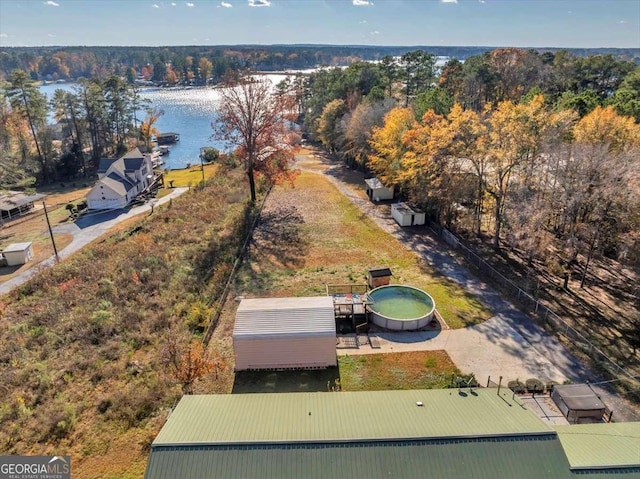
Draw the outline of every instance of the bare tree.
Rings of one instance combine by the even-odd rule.
[[[255,203],[256,197],[255,172],[261,173],[271,184],[291,175],[290,165],[293,159],[297,135],[293,130],[291,121],[295,116],[295,105],[291,105],[291,99],[286,95],[276,95],[268,78],[243,77],[230,79],[220,91],[221,96],[216,118],[212,124],[214,138],[221,140],[231,146],[235,146],[238,156],[242,159],[250,184],[251,201]]]

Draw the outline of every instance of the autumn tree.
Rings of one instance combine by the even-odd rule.
[[[33,142],[37,152],[37,158],[40,164],[44,181],[47,182],[49,173],[49,160],[41,144],[41,139],[39,133],[45,127],[47,110],[46,99],[35,86],[33,82],[25,72],[21,70],[14,70],[9,79],[9,84],[6,90],[6,96],[13,110],[25,118],[29,126]]]
[[[23,184],[30,179],[29,157],[27,149],[26,140],[29,134],[29,129],[26,120],[11,109],[4,96],[0,93],[0,190],[14,187],[19,184]]]
[[[619,117],[611,107],[603,108],[599,107],[579,121],[573,130],[574,140],[570,154],[565,159],[559,170],[559,195],[562,200],[561,222],[556,228],[564,239],[563,258],[567,267],[564,276],[564,288],[568,287],[571,271],[577,263],[579,253],[584,252],[586,259],[582,272],[582,287],[592,255],[598,251],[615,253],[618,248],[619,236],[638,227],[634,222],[634,212],[640,209],[640,194],[637,187],[637,179],[640,175],[640,128],[631,117]]]
[[[352,111],[343,116],[339,126],[343,143],[343,151],[348,161],[352,161],[359,165],[365,165],[371,151],[370,142],[373,128],[382,126],[384,122],[384,117],[393,107],[395,102],[389,98],[383,101],[373,102],[362,102]]]
[[[202,84],[206,85],[211,74],[212,73],[213,65],[211,61],[204,57],[201,57],[198,63],[199,73],[201,80]]]
[[[406,108],[394,108],[385,115],[384,124],[380,127],[374,127],[370,143],[372,150],[368,165],[381,181],[388,186],[394,185],[402,178],[402,160],[408,148],[405,138],[406,133],[411,129],[415,121],[413,110]]]
[[[162,358],[165,366],[171,376],[181,384],[184,394],[192,394],[194,385],[197,381],[210,373],[218,374],[222,367],[222,363],[218,360],[211,358],[200,339],[192,339],[190,340],[183,335],[172,333],[167,336],[167,341],[164,347]]]
[[[237,157],[242,160],[249,180],[251,201],[255,203],[256,197],[255,172],[260,173],[272,184],[284,178],[291,178],[292,172],[290,167],[294,156],[294,146],[297,140],[297,135],[293,130],[291,120],[295,115],[295,108],[287,97],[276,95],[269,80],[265,78],[256,79],[250,76],[243,76],[228,81],[224,88],[220,89],[220,98],[216,111],[216,117],[212,124],[214,137],[236,148]]]
[[[515,104],[509,101],[500,103],[495,111],[491,112],[488,122],[489,129],[487,151],[488,163],[486,169],[487,177],[486,190],[494,202],[493,218],[494,222],[493,235],[493,246],[499,249],[500,233],[505,222],[505,212],[511,191],[519,175],[534,175],[542,157],[544,142],[553,128],[564,126],[571,115],[563,112],[555,114],[546,107],[541,94],[526,103]]]
[[[486,189],[488,159],[486,153],[487,143],[486,138],[487,128],[483,119],[487,112],[480,114],[470,109],[464,110],[460,104],[456,102],[449,114],[450,127],[454,132],[451,148],[451,153],[460,163],[461,174],[467,172],[473,175],[475,186],[472,196],[474,204],[473,228],[477,236],[481,235]]]
[[[320,140],[324,147],[333,152],[339,147],[340,132],[338,128],[340,120],[347,110],[345,100],[337,99],[330,102],[325,106],[321,115],[317,120],[316,133],[318,139]]]
[[[451,157],[450,152],[454,133],[445,117],[436,113],[432,110],[428,110],[423,116],[419,122],[414,123],[404,136],[404,141],[408,149],[403,155],[398,176],[399,181],[408,191],[412,200],[426,209],[439,219],[443,219],[449,225],[451,218],[449,206],[453,203],[452,196],[454,190],[452,182],[454,175],[452,169],[455,159]]]
[[[164,113],[163,109],[153,108],[147,109],[147,114],[140,126],[140,135],[148,152],[151,150],[151,138],[159,133],[156,127],[154,126],[158,120]]]

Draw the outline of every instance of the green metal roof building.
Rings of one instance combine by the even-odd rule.
[[[630,454],[607,465],[604,456],[596,468],[573,467],[563,448],[562,437],[506,392],[498,397],[495,390],[452,390],[308,393],[186,396],[181,400],[152,445],[145,479],[254,478],[300,479],[305,478],[487,478],[503,477],[564,479],[583,473],[595,474],[600,478],[640,477],[640,456],[634,464]]]

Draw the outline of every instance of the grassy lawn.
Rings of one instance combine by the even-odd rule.
[[[263,296],[302,296],[326,294],[326,284],[365,284],[367,269],[382,265],[390,267],[393,272],[393,282],[412,285],[425,290],[435,298],[438,309],[451,328],[458,328],[481,322],[489,318],[491,313],[476,299],[454,283],[438,275],[427,266],[411,251],[389,234],[383,231],[325,178],[318,174],[302,173],[296,180],[294,188],[284,185],[275,188],[270,195],[247,258],[236,279],[237,294],[256,297]]]
[[[338,360],[341,385],[343,390],[352,391],[396,390],[417,389],[440,389],[448,387],[451,382],[452,375],[459,375],[460,372],[445,351],[417,351],[411,352],[347,356],[339,356]]]
[[[202,172],[200,164],[188,168],[172,170],[167,170],[165,173],[165,184],[168,189],[173,181],[173,187],[181,187],[194,186],[198,184],[202,181]],[[214,164],[204,164],[204,173],[205,179],[209,179],[215,176],[220,165]]]

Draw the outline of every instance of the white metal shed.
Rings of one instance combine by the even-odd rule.
[[[371,201],[376,201],[384,200],[393,199],[394,195],[394,187],[387,187],[377,178],[371,178],[369,179],[365,179],[366,188],[366,192],[368,197]]]
[[[14,266],[26,264],[34,256],[32,246],[32,242],[26,242],[22,243],[15,243],[10,245],[2,251],[2,256],[6,259],[7,266]]]
[[[336,350],[336,336],[333,297],[318,297],[268,298],[243,299],[238,306],[233,334],[233,341],[235,356],[235,370],[270,369],[322,368],[337,365]]]
[[[400,226],[404,226],[425,225],[425,213],[416,211],[410,208],[406,203],[403,202],[399,203],[391,204],[391,210],[392,216]]]

